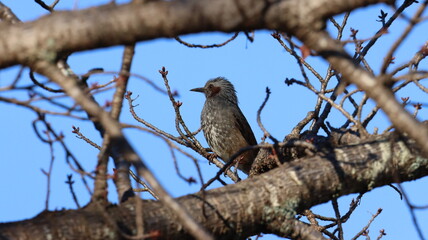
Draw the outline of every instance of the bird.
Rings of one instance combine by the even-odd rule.
[[[196,92],[204,93],[206,99],[201,114],[201,125],[204,136],[213,153],[219,157],[225,162],[231,161],[230,158],[241,149],[248,146],[257,145],[257,142],[253,132],[247,120],[238,106],[238,101],[235,89],[232,83],[223,77],[217,77],[207,81],[204,87],[196,88],[189,90]],[[253,162],[258,152],[255,148],[242,153],[233,160],[240,170],[247,174],[249,174]]]

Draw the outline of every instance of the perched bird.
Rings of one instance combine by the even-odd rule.
[[[238,101],[234,87],[231,82],[223,77],[218,77],[207,81],[204,87],[191,89],[191,91],[200,92],[205,94],[206,100],[201,115],[201,123],[203,132],[208,144],[214,153],[224,161],[229,161],[231,157],[241,149],[248,146],[257,144],[255,137],[252,130],[245,117],[238,106]],[[257,154],[258,150],[250,150],[243,153],[233,160],[237,163],[239,169],[248,174],[252,164]]]

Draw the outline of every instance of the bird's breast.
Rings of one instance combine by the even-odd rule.
[[[248,145],[240,131],[236,126],[236,118],[238,110],[238,106],[232,106],[224,104],[223,105],[219,104],[213,106],[209,104],[205,104],[204,108],[201,115],[201,123],[204,134],[208,144],[215,153],[225,161],[226,161],[235,153],[240,149]]]

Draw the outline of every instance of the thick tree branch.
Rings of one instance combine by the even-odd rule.
[[[140,3],[131,3],[123,5],[117,5],[111,4],[78,11],[58,11],[34,21],[16,25],[1,25],[0,48],[2,55],[0,62],[0,69],[17,64],[25,64],[37,60],[54,61],[60,53],[67,53],[110,46],[130,44],[141,41],[164,37],[175,37],[183,34],[214,31],[232,32],[252,29],[275,29],[293,34],[297,29],[304,25],[319,29],[324,26],[325,21],[320,21],[331,16],[374,3],[386,2],[388,0],[321,0],[317,1],[305,0],[273,1],[247,0],[187,0],[183,1],[150,1],[144,4]]]
[[[369,191],[374,188],[395,182],[409,181],[428,175],[428,159],[420,156],[412,140],[399,140],[395,134],[352,146],[339,147],[325,153],[320,153],[316,156],[287,163],[271,171],[235,184],[208,191],[204,195],[194,194],[181,197],[176,200],[191,214],[194,219],[215,235],[217,239],[243,238],[262,232],[268,233],[281,231],[283,233],[288,231],[287,226],[280,229],[269,226],[279,215],[282,220],[292,219],[298,213],[315,205],[329,201],[333,197]],[[0,225],[0,238],[19,239],[43,239],[47,233],[67,235],[69,239],[107,239],[108,234],[117,237],[119,230],[123,232],[132,231],[135,225],[134,221],[133,200],[120,205],[107,208],[108,216],[116,223],[116,228],[106,223],[105,216],[91,206],[80,210],[43,214],[32,220]],[[156,201],[143,201],[144,230],[148,233],[158,233],[158,239],[187,239],[191,236],[182,230],[182,225],[168,208]],[[289,232],[289,234],[307,234],[300,227],[291,229],[302,232]],[[102,227],[109,230],[102,235],[93,233]],[[69,226],[68,232],[61,233],[58,229],[65,225]],[[204,202],[204,210],[199,207]]]

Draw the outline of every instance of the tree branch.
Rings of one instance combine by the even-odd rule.
[[[280,167],[264,174],[247,179],[235,184],[211,190],[205,192],[203,198],[201,193],[188,195],[176,199],[180,204],[196,221],[200,223],[218,239],[229,239],[234,238],[238,235],[240,239],[262,232],[271,233],[280,231],[286,235],[304,234],[301,223],[293,227],[290,221],[291,232],[269,226],[279,215],[285,221],[292,220],[295,215],[311,207],[328,201],[333,197],[343,196],[352,193],[361,193],[389,183],[407,181],[423,177],[428,175],[428,159],[423,157],[418,154],[413,141],[406,139],[398,139],[393,133],[366,142],[350,146],[339,147],[316,156],[299,160],[284,164]],[[33,239],[43,238],[51,228],[59,231],[64,224],[70,227],[67,234],[71,234],[70,239],[101,239],[108,234],[118,234],[92,206],[88,206],[84,209],[69,211],[65,214],[58,212],[42,214],[34,219],[15,223],[0,224],[0,237],[15,239],[25,239],[29,236]],[[171,210],[159,202],[147,200],[143,202],[144,209],[143,213],[144,227],[147,233],[159,233],[156,239],[186,239],[190,237],[189,233],[182,230],[182,223],[176,220]],[[123,231],[132,231],[135,225],[134,220],[135,213],[132,206],[133,200],[118,206],[112,206],[107,209],[109,215]],[[94,232],[102,227],[109,229],[103,236],[95,235]],[[200,206],[202,202],[205,206],[203,211]],[[58,234],[66,234],[59,232],[54,232]]]
[[[39,60],[54,61],[60,54],[118,45],[126,45],[141,41],[164,37],[174,37],[185,34],[211,31],[234,32],[242,30],[271,29],[292,33],[304,24],[320,30],[326,22],[322,20],[334,15],[371,4],[386,2],[388,0],[334,0],[321,0],[317,1],[305,0],[278,1],[237,0],[233,1],[227,0],[187,0],[183,1],[150,1],[146,3],[132,3],[121,5],[110,4],[77,11],[58,11],[37,20],[17,25],[7,25],[1,26],[0,49],[2,56],[0,60],[0,69],[18,64],[27,64],[32,61]],[[0,12],[5,8],[0,5]]]

